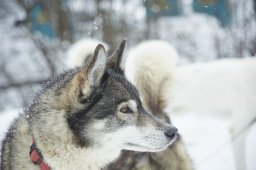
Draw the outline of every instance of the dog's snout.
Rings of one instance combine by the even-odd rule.
[[[174,127],[168,129],[164,132],[166,136],[170,138],[174,138],[176,136],[178,129]]]

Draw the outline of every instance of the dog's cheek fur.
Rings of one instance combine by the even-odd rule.
[[[67,121],[70,128],[74,133],[78,139],[80,145],[83,146],[90,146],[94,144],[100,144],[100,141],[96,140],[98,139],[103,135],[110,133],[114,131],[119,127],[116,126],[118,122],[116,118],[117,117],[113,114],[106,112],[100,112],[93,114],[89,112],[90,113],[85,113],[85,111],[81,111],[74,114],[70,114],[67,118]]]
[[[88,136],[88,138],[83,134],[85,134],[83,129],[86,129],[86,126],[88,126],[88,120],[85,115],[83,118],[77,117],[77,115],[69,115],[67,118],[67,120],[69,127],[73,132],[77,138],[78,140],[78,144],[81,146],[89,146],[92,142]]]
[[[122,140],[119,135],[117,136],[113,134],[118,134],[118,130],[126,127],[133,126],[131,125],[135,126],[135,121],[133,120],[129,121],[125,121],[124,119],[119,117],[119,115],[115,114],[109,114],[105,117],[101,119],[93,118],[95,119],[91,120],[86,128],[84,132],[91,141],[91,144],[104,145],[107,143],[109,144],[107,145],[116,145],[116,147],[120,146],[121,147],[125,141]],[[122,134],[121,136],[123,135],[127,136],[126,134]],[[118,140],[113,140],[116,139]]]

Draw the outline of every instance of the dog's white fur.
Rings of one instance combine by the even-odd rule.
[[[182,113],[190,111],[191,112],[205,115],[205,113],[231,117],[232,118],[230,132],[233,137],[240,135],[233,142],[236,165],[238,170],[242,169],[246,169],[245,160],[245,142],[248,129],[243,132],[241,132],[256,116],[256,107],[255,103],[256,99],[256,58],[232,59],[225,59],[213,61],[209,63],[192,64],[178,67],[176,73],[176,86],[173,87],[171,93],[173,97],[171,101],[171,105],[174,113]]]
[[[175,71],[174,67],[176,66],[176,60],[178,59],[178,55],[176,50],[167,42],[158,40],[150,40],[152,41],[147,41],[136,46],[128,51],[128,56],[126,60],[125,68],[126,74],[131,82],[135,82],[135,77],[137,72],[141,70],[138,69],[144,70],[140,67],[150,67],[150,71],[155,72],[157,72],[167,74],[163,76],[172,75],[173,75],[173,71]],[[160,79],[162,78],[156,77],[154,78]],[[149,69],[144,69],[147,71],[149,71]],[[147,51],[146,53],[144,52]],[[161,67],[158,66],[163,66]]]
[[[253,120],[256,116],[256,58],[232,59],[225,59],[214,61],[207,63],[183,65],[175,68],[177,56],[177,53],[173,47],[165,42],[157,41],[149,41],[140,44],[129,52],[125,68],[126,68],[126,74],[129,80],[134,83],[136,80],[136,76],[141,74],[158,75],[154,77],[152,82],[160,83],[164,78],[169,80],[168,87],[163,89],[170,97],[170,106],[174,114],[190,112],[205,115],[206,113],[224,116],[229,116],[232,118],[231,133],[234,136],[247,126],[249,122]],[[233,142],[237,165],[237,169],[245,169],[244,146],[246,131],[239,138]],[[146,67],[150,67],[153,72],[158,74],[145,73]],[[152,84],[152,86],[157,86],[157,84]]]
[[[158,92],[156,93],[161,93],[161,95],[168,95],[169,88],[172,83],[176,65],[176,61],[178,58],[178,54],[176,50],[167,42],[158,40],[150,40],[152,41],[147,41],[138,45],[134,48],[130,49],[128,52],[128,56],[125,63],[125,73],[127,77],[132,83],[137,85],[136,86],[140,91],[144,89],[154,89],[157,87],[161,87],[164,93]],[[153,80],[149,83],[143,83],[143,80],[139,81],[143,76],[144,81]],[[168,96],[162,96],[162,97],[165,102]],[[149,87],[140,87],[144,84],[151,86]],[[159,94],[153,94],[151,95],[159,96]],[[152,91],[149,93],[153,93],[157,91]],[[161,106],[162,109],[166,106]],[[158,72],[160,74],[154,74]],[[146,92],[143,94],[147,94]],[[158,101],[153,101],[156,102]]]
[[[191,111],[202,114],[207,113],[232,115],[233,119],[233,123],[237,128],[237,130],[241,129],[253,119],[256,115],[256,105],[254,104],[256,100],[256,58],[245,58],[243,59],[224,59],[215,61],[208,63],[193,64],[181,66],[177,68],[176,73],[175,86],[173,86],[172,91],[173,97],[171,102],[172,106],[176,113],[178,112]]]
[[[94,52],[94,50],[98,44],[102,44],[105,48],[106,51],[108,51],[108,45],[105,43],[98,40],[92,39],[82,39],[72,44],[72,46],[68,49],[67,54],[67,60],[66,62],[67,66],[72,67],[82,66],[88,55],[92,55]]]

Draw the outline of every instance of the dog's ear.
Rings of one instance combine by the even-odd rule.
[[[99,44],[96,48],[94,52],[94,55],[92,61],[90,63],[89,67],[84,69],[88,69],[87,77],[89,85],[92,87],[98,86],[100,83],[103,75],[105,71],[106,66],[106,62],[107,56],[103,45]]]
[[[70,92],[71,96],[79,96],[79,98],[84,99],[85,99],[90,96],[91,93],[93,88],[99,86],[100,84],[106,68],[106,64],[107,56],[104,48],[100,43],[96,48],[94,52],[94,55],[88,56],[83,67],[82,67],[81,71],[77,73],[77,74],[72,81],[71,84]]]
[[[114,52],[113,53],[113,54],[108,57],[107,66],[109,68],[113,68],[111,69],[117,68],[121,68],[121,63],[124,50],[126,44],[126,40],[122,40],[120,44],[118,49]]]

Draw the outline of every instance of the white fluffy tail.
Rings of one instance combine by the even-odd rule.
[[[162,111],[166,106],[168,98],[168,89],[172,82],[176,64],[178,54],[174,48],[168,42],[157,40],[150,40],[152,41],[147,41],[140,44],[128,52],[128,56],[126,60],[125,69],[125,73],[128,78],[138,89],[146,106],[153,112],[157,112]]]
[[[67,60],[66,62],[69,67],[74,67],[81,66],[83,65],[85,61],[88,56],[93,54],[95,49],[98,44],[102,44],[105,48],[107,52],[108,50],[108,45],[105,43],[97,40],[91,39],[83,39],[78,41],[71,46],[67,52]]]

